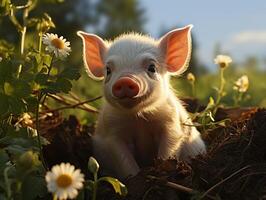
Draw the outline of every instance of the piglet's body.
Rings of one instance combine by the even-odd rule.
[[[95,35],[82,32],[78,32],[78,35],[82,37],[83,41],[84,61],[88,72],[91,77],[95,79],[104,79],[104,96],[106,100],[99,116],[96,130],[93,140],[93,148],[95,157],[106,170],[115,175],[123,178],[128,176],[138,174],[140,167],[150,165],[155,158],[159,157],[164,159],[174,156],[180,159],[186,160],[199,154],[205,152],[205,146],[198,131],[192,125],[191,119],[179,100],[175,95],[169,83],[170,75],[180,74],[186,70],[190,58],[191,48],[191,39],[190,35],[191,25],[184,28],[174,30],[168,33],[159,40],[155,40],[149,37],[136,34],[127,34],[115,39],[112,43],[108,43]]]

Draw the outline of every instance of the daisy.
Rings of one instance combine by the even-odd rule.
[[[46,51],[51,52],[52,52],[56,55],[55,56],[62,59],[68,56],[71,51],[70,44],[70,42],[66,41],[67,40],[62,37],[64,36],[58,37],[58,35],[57,34],[49,33],[45,33],[43,37],[43,42],[46,46],[47,44]]]
[[[224,55],[218,55],[214,60],[215,64],[218,64],[221,68],[225,68],[229,66],[229,65],[232,61],[231,57]]]
[[[242,76],[236,81],[234,86],[233,89],[239,91],[241,93],[242,93],[246,92],[249,86],[249,80],[247,75],[244,75]]]
[[[76,171],[74,166],[68,163],[61,163],[60,165],[56,165],[52,167],[51,171],[47,172],[45,177],[47,184],[48,191],[54,194],[55,199],[74,199],[78,194],[78,189],[82,189],[84,180],[84,176],[79,169],[76,169]]]

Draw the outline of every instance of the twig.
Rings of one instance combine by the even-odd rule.
[[[167,186],[177,190],[191,194],[193,194],[197,193],[197,191],[190,188],[186,187],[182,185],[167,181],[154,176],[148,175],[147,178],[148,178],[159,181],[161,183]]]
[[[73,92],[69,92],[69,95],[74,99],[78,101],[80,101],[78,96],[74,93]]]
[[[81,102],[78,96],[72,92],[69,92],[69,94],[72,98],[73,99],[77,101],[77,103],[80,103]],[[87,104],[83,104],[84,107],[90,110],[91,108],[91,106]],[[95,100],[99,99],[98,98],[97,96]],[[94,101],[93,98],[92,101]],[[101,97],[100,95],[99,98]],[[89,102],[91,102],[90,100]]]
[[[245,170],[251,166],[249,165],[247,166],[246,166],[238,170],[226,178],[216,184],[210,188],[202,195],[201,195],[199,199],[203,199],[204,197],[208,195],[208,193],[209,193],[214,189],[231,178],[237,174]]]
[[[103,97],[101,96],[99,96],[85,101],[74,104],[71,104],[63,100],[62,97],[57,96],[48,94],[49,97],[53,98],[53,99],[62,103],[66,105],[66,106],[61,107],[54,109],[46,111],[47,112],[52,112],[62,110],[64,109],[77,108],[77,107],[81,109],[85,110],[89,112],[98,113],[98,111],[87,107],[84,108],[80,107],[80,106],[85,104],[91,102],[95,101]]]

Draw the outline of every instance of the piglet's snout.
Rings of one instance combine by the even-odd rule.
[[[139,92],[140,88],[137,82],[131,78],[129,77],[123,77],[119,79],[115,82],[115,83],[112,88],[112,92],[115,97],[120,98],[133,98],[137,96]]]

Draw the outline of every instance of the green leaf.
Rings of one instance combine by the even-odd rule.
[[[37,106],[38,102],[38,101],[37,97],[30,96],[24,99],[26,102],[28,111],[33,112],[34,112]]]
[[[6,41],[1,39],[0,42],[0,47],[1,57],[6,58],[10,56],[10,55],[14,53],[14,49],[15,49],[13,44],[9,43]]]
[[[22,154],[27,151],[27,148],[23,147],[19,145],[10,145],[6,148],[9,153],[14,155],[17,156],[21,155]]]
[[[38,73],[35,78],[35,82],[41,85],[45,85],[46,84],[48,79],[48,75],[43,73]]]
[[[51,82],[53,81],[48,82],[47,86],[42,89],[43,92],[45,93],[49,93],[53,94],[61,92],[67,93],[71,90],[72,86],[71,81],[67,79],[63,78],[59,78],[55,81],[57,82]]]
[[[6,95],[13,96],[11,95],[22,98],[25,97],[29,96],[31,92],[31,88],[27,81],[21,80],[14,80],[10,82],[5,82],[4,85],[4,90]]]
[[[32,200],[35,199],[40,199],[37,197],[43,197],[46,195],[47,191],[46,187],[46,183],[43,177],[33,176],[29,176],[23,181],[21,191],[22,189],[22,199]]]
[[[18,80],[14,82],[14,88],[15,86],[14,95],[16,95],[16,97],[21,97],[19,98],[28,97],[31,93],[31,87],[26,81],[20,80]]]
[[[36,149],[38,146],[37,137],[34,137],[29,133],[27,128],[20,128],[19,131],[15,131],[15,127],[13,126],[9,126],[11,127],[8,127],[7,133],[5,137],[0,138],[0,146],[4,146],[3,147],[15,145],[15,146],[10,149],[14,150],[13,149],[18,152],[20,151],[22,152],[24,148],[29,150],[32,149]],[[21,147],[16,147],[19,146]]]
[[[44,64],[48,66],[52,65],[51,64],[52,58],[50,55],[45,54],[42,56],[43,62]]]
[[[98,182],[103,181],[110,183],[113,187],[113,188],[115,191],[117,193],[123,196],[126,196],[127,194],[127,190],[126,186],[119,181],[119,180],[112,177],[103,177],[97,180],[100,181]]]
[[[9,107],[8,98],[6,95],[0,93],[0,115],[1,115],[5,114],[8,110]]]
[[[9,62],[5,60],[6,61],[1,61],[0,66],[0,85],[4,84],[4,82],[6,82],[12,75],[12,71],[9,66],[10,66],[10,63]],[[1,48],[0,51],[1,53]]]
[[[42,59],[40,54],[36,54],[33,56],[34,58],[35,63],[33,64],[38,65],[42,64]]]
[[[12,96],[8,98],[9,105],[9,109],[11,113],[16,114],[20,114],[26,111],[26,106],[22,99],[20,98],[14,97]]]
[[[67,79],[62,82],[60,83],[65,85],[64,86],[63,88],[62,86],[62,92],[67,93],[71,91],[72,87],[72,83],[68,80]]]
[[[65,93],[67,93],[71,90],[72,86],[71,82],[67,79],[63,78],[58,78],[56,82],[56,85],[59,91],[61,91]]]
[[[64,69],[59,75],[59,77],[66,78],[70,80],[77,80],[79,79],[81,75],[80,74],[80,69],[76,67],[68,67]]]
[[[13,88],[15,87],[11,86],[13,85],[8,82],[5,82],[4,85],[4,91],[6,95],[12,95],[13,94],[15,89]]]
[[[0,171],[2,172],[6,166],[6,164],[9,160],[8,154],[7,154],[5,150],[1,149],[0,152]]]
[[[208,110],[214,107],[215,106],[215,102],[213,98],[214,97],[209,97],[209,101],[206,108],[204,109],[207,110]]]

